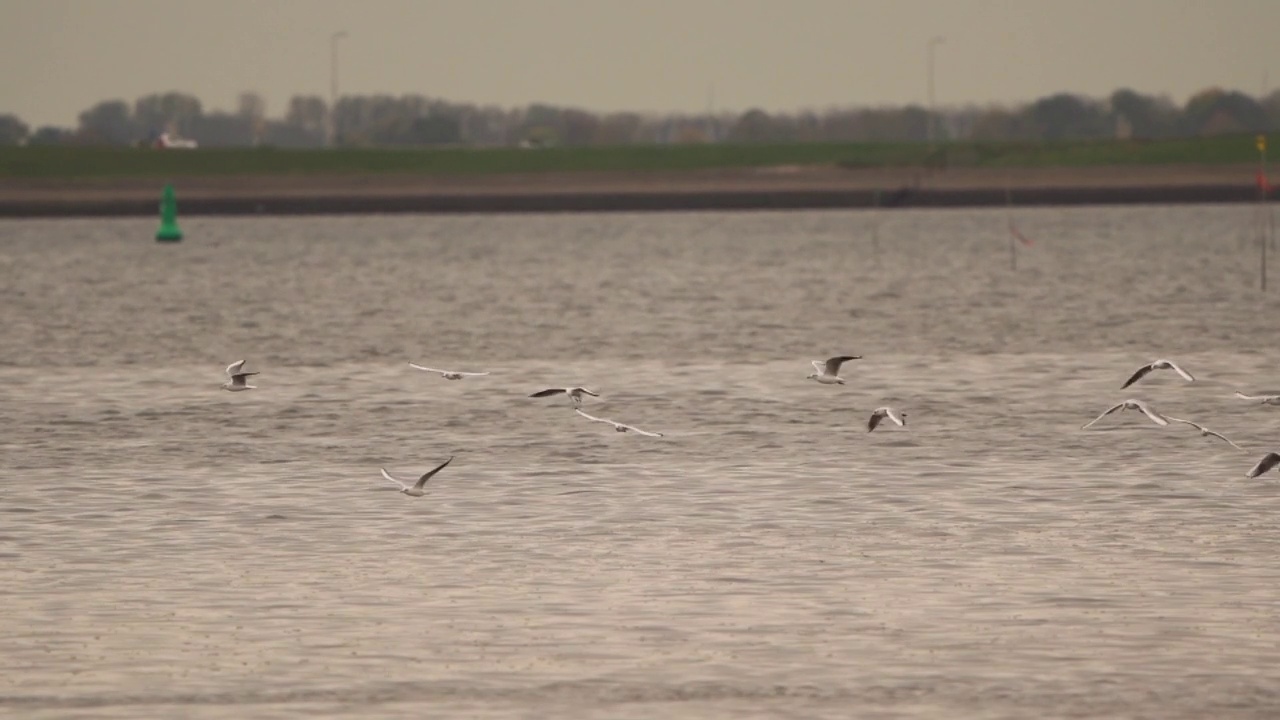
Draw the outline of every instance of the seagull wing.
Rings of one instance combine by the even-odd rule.
[[[1171,361],[1166,361],[1173,370],[1186,380],[1190,382],[1194,381],[1195,379],[1192,375],[1175,363]]]
[[[242,359],[231,364],[227,366],[225,373],[229,376],[231,376],[237,373],[242,368],[246,361]]]
[[[584,412],[579,409],[575,409],[576,413],[585,418],[592,421],[604,423],[616,426],[618,424],[613,421],[597,417]]]
[[[1264,396],[1254,396],[1246,395],[1238,391],[1233,394],[1238,398],[1248,400],[1260,400],[1264,399]]]
[[[1142,378],[1151,372],[1153,367],[1150,363],[1140,368],[1123,384],[1121,389],[1125,389],[1135,382]]]
[[[244,382],[245,378],[256,375],[261,373],[255,371],[248,372],[240,372],[232,374],[231,377],[234,382]]]
[[[451,371],[432,368],[423,366],[410,362],[409,365],[414,368],[424,371],[444,374],[445,373],[451,372]]]
[[[1215,431],[1209,429],[1195,422],[1188,420],[1165,415],[1166,420],[1186,424],[1192,426],[1202,433],[1220,438],[1238,450],[1245,450],[1225,436]]]
[[[402,489],[405,489],[409,487],[405,482],[391,475],[384,469],[380,467],[380,472],[382,476],[389,481],[394,483]]]
[[[860,359],[862,356],[836,356],[827,360],[825,364],[825,373],[831,375],[838,375],[840,367],[844,362],[849,360]]]
[[[867,431],[871,432],[878,426],[882,419],[882,414],[878,412],[873,412],[868,421],[867,426]]]
[[[1163,426],[1167,426],[1168,422],[1165,418],[1151,409],[1144,403],[1140,401],[1134,401],[1141,412],[1158,425]]]
[[[1246,478],[1255,478],[1271,469],[1280,463],[1280,453],[1274,452],[1269,452],[1251,469],[1246,474]]]
[[[1108,415],[1123,407],[1123,402],[1108,409],[1091,421],[1082,427],[1082,429],[1086,429]]]
[[[574,389],[586,394],[595,397],[599,397],[599,394],[582,387],[578,387]]]
[[[529,397],[539,398],[567,392],[567,390],[563,388],[549,388],[533,393]]]
[[[886,414],[888,418],[899,426],[904,426],[905,422],[895,414],[891,408],[886,408]]]
[[[638,434],[650,437],[665,437],[661,432],[646,431],[634,426],[622,424],[618,424],[618,426],[625,428],[630,431],[633,431]]]
[[[490,372],[468,372],[460,371],[456,373],[464,376],[485,376],[490,374]]]
[[[427,481],[451,463],[454,457],[450,455],[450,458],[438,466],[424,474],[418,479],[413,488],[419,489],[423,488]]]
[[[1233,447],[1239,450],[1245,450],[1225,436],[1217,432],[1208,429],[1202,428],[1203,432],[1221,439],[1229,444]]]
[[[826,373],[826,367],[823,361],[815,360],[810,362],[818,373]]]

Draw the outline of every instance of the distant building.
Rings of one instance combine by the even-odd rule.
[[[194,140],[175,137],[166,132],[160,134],[151,142],[151,147],[155,149],[194,149],[198,147],[198,143]]]

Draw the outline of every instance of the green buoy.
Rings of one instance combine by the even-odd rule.
[[[177,242],[181,240],[183,235],[177,223],[177,205],[173,186],[169,183],[164,189],[160,205],[161,223],[156,235],[156,240],[164,242]]]

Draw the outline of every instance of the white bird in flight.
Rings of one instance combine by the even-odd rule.
[[[1194,377],[1189,373],[1172,361],[1164,359],[1158,359],[1150,363],[1141,367],[1123,384],[1121,389],[1125,389],[1154,370],[1172,369],[1188,382],[1194,382]]]
[[[647,431],[628,425],[603,418],[595,417],[576,408],[575,412],[588,420],[612,425],[617,432],[625,432],[632,431],[638,434],[653,437],[664,437],[663,433]]]
[[[451,463],[453,456],[450,456],[450,458],[438,466],[424,474],[415,481],[411,479],[402,479],[394,477],[383,468],[380,468],[381,475],[386,479],[398,485],[401,493],[414,497],[420,497],[425,494],[424,487],[427,481]],[[413,482],[412,486],[406,483]]]
[[[812,379],[822,384],[845,384],[844,380],[838,376],[841,365],[846,361],[859,359],[863,356],[835,356],[824,361],[811,361],[811,363],[818,372],[808,375],[805,379]]]
[[[537,398],[546,397],[561,393],[567,394],[576,408],[581,406],[583,394],[599,397],[598,394],[582,387],[574,387],[570,388],[549,388],[531,394],[530,397]]]
[[[1170,416],[1166,416],[1166,419],[1171,421],[1189,425],[1197,429],[1203,437],[1213,436],[1221,439],[1237,449],[1245,450],[1225,436],[1209,429],[1193,421]]]
[[[1118,410],[1137,410],[1141,412],[1156,424],[1162,426],[1167,426],[1168,422],[1164,417],[1150,409],[1144,401],[1133,399],[1129,399],[1110,408],[1082,427],[1082,429],[1086,429],[1094,424],[1106,416]]]
[[[1235,396],[1241,399],[1260,402],[1261,404],[1280,405],[1280,394],[1258,395],[1256,396],[1246,395],[1236,390]]]
[[[874,410],[867,424],[867,431],[871,432],[886,418],[899,426],[905,426],[904,420],[897,416],[891,408],[887,407],[881,407]],[[906,418],[906,413],[901,413],[902,418]]]
[[[246,360],[241,360],[231,364],[226,368],[225,373],[230,379],[221,385],[222,388],[232,392],[243,391],[251,389],[257,389],[257,386],[247,385],[246,378],[261,373],[255,372],[240,372]]]
[[[410,362],[409,365],[413,368],[428,372],[438,373],[444,378],[450,380],[457,380],[466,377],[482,376],[489,375],[489,372],[471,372],[446,370],[431,368],[423,366]]]
[[[1269,452],[1252,468],[1246,474],[1246,478],[1255,478],[1280,465],[1280,453],[1274,452]]]

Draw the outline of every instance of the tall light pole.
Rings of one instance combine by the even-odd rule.
[[[339,31],[331,34],[331,65],[330,100],[328,116],[327,143],[330,147],[334,145],[336,133],[335,116],[338,93],[338,40],[347,37],[347,31]]]
[[[934,96],[935,54],[935,47],[945,42],[945,38],[941,36],[934,36],[927,42],[927,98],[929,115],[927,125],[927,139],[932,150],[935,140],[935,100]]]

